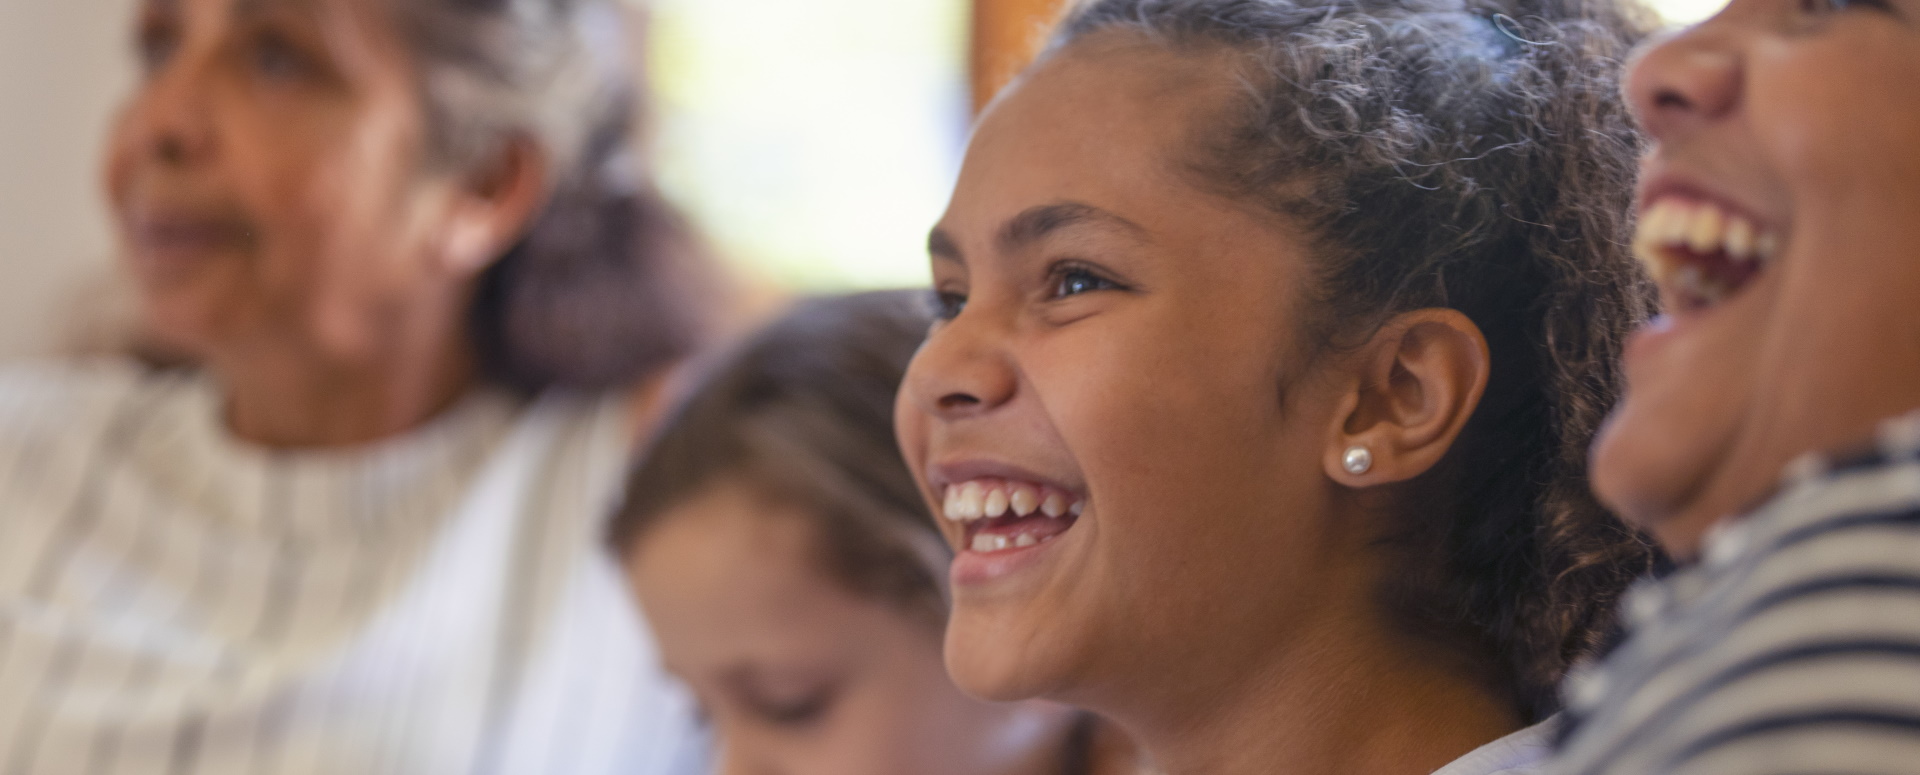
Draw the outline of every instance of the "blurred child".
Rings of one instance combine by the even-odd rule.
[[[1124,746],[1085,715],[1048,703],[997,704],[971,699],[954,687],[942,667],[941,642],[947,604],[942,580],[951,555],[935,531],[894,443],[890,411],[901,374],[930,323],[923,293],[887,292],[805,302],[749,342],[714,372],[663,430],[650,454],[631,476],[629,499],[616,518],[614,539],[659,639],[666,665],[693,688],[717,736],[724,773],[818,773],[822,775],[978,775],[1118,772],[1127,766]]]

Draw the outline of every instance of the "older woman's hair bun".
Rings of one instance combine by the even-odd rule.
[[[481,276],[469,323],[484,378],[529,392],[551,386],[594,389],[622,386],[689,352],[703,336],[716,291],[700,244],[685,218],[653,187],[635,132],[644,100],[624,31],[630,26],[618,5],[607,0],[392,0],[418,65],[428,119],[431,162],[445,169],[463,169],[485,163],[513,138],[531,138],[549,155],[556,173],[549,201],[521,239]]]

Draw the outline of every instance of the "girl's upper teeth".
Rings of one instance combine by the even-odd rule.
[[[1005,514],[1010,504],[1010,498],[1004,488],[993,488],[988,490],[984,500],[984,516],[990,518],[1000,517]]]
[[[1084,502],[1076,496],[1042,485],[1024,482],[993,479],[981,479],[948,486],[944,493],[943,514],[949,521],[964,522],[1004,516],[1010,513],[1023,517],[1039,512],[1049,517],[1060,518],[1070,513],[1078,516],[1084,509]]]

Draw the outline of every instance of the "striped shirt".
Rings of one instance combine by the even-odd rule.
[[[611,559],[599,549],[600,522],[616,493],[629,446],[622,402],[553,395],[527,402],[481,389],[416,432],[358,449],[288,453],[251,446],[225,433],[219,391],[204,377],[105,363],[0,368],[0,775],[622,773],[691,773],[699,757],[685,697],[656,669],[652,646]]]
[[[1571,730],[1551,771],[1559,775],[1781,775],[1814,773],[1884,775],[1920,773],[1920,419],[1920,414],[1884,424],[1872,450],[1843,457],[1808,457],[1797,463],[1779,492],[1762,508],[1720,527],[1707,539],[1700,564],[1637,587],[1624,604],[1630,637],[1601,664],[1577,671],[1567,684]]]

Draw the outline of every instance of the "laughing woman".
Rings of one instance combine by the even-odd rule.
[[[615,5],[589,0],[150,0],[141,6],[136,41],[145,75],[112,136],[106,185],[151,336],[199,367],[158,372],[127,363],[45,364],[0,370],[0,773],[666,773],[687,742],[691,714],[650,663],[651,645],[597,539],[655,375],[692,345],[697,332],[688,234],[646,185],[627,138],[631,95]]]
[[[1615,395],[1622,335],[1649,313],[1648,287],[1624,248],[1637,139],[1618,97],[1619,60],[1643,29],[1631,9],[1601,3],[1305,0],[1095,0],[1066,19],[1047,54],[982,117],[949,209],[929,240],[941,319],[911,366],[896,412],[902,446],[956,553],[945,660],[960,687],[991,699],[1049,698],[1083,706],[1115,721],[1168,773],[1532,773],[1545,754],[1560,673],[1602,638],[1614,598],[1652,562],[1651,549],[1593,502],[1583,478],[1587,444]]]

